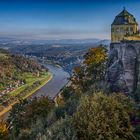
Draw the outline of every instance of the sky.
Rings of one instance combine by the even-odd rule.
[[[138,23],[140,23],[140,0],[4,0],[0,0],[0,37],[8,37],[24,39],[41,39],[45,40],[54,39],[86,39],[91,38],[106,39],[110,39],[110,28],[113,21],[116,15],[122,11],[124,7],[131,13],[136,17]]]

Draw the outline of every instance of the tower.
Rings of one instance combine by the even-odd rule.
[[[134,16],[131,14],[124,8],[123,11],[116,16],[112,24],[111,25],[111,41],[114,42],[119,42],[123,40],[140,40],[140,36],[138,35],[139,33],[138,24]]]

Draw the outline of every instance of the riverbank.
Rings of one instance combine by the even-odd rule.
[[[28,98],[36,92],[50,81],[53,77],[52,73],[48,72],[47,78],[42,79],[41,84],[41,85],[37,87],[26,95],[26,96],[23,97],[23,99],[27,99]],[[16,101],[14,102],[7,107],[2,111],[0,113],[0,120],[3,119],[5,118],[2,116],[6,116],[4,115],[9,112],[12,108],[12,106],[18,102],[19,101]]]
[[[52,75],[52,77],[50,78],[53,78],[49,80],[46,84],[44,82],[44,86],[43,86],[37,90],[36,89],[35,93],[29,95],[27,98],[38,98],[42,96],[47,96],[51,98],[53,100],[58,94],[64,86],[66,86],[69,80],[68,80],[70,76],[68,72],[67,74],[66,70],[65,72],[62,67],[57,67],[56,65],[44,64],[45,67],[49,69],[49,71]],[[4,117],[0,117],[0,119],[2,118],[3,120],[7,120],[5,119],[8,118],[8,110],[7,113],[2,116]]]
[[[59,67],[55,65],[45,64],[44,64],[49,70],[53,75],[53,79],[47,84],[40,89],[35,93],[31,96],[34,97],[36,97],[37,98],[41,96],[47,96],[51,98],[53,100],[54,98],[67,83],[68,83],[70,75],[65,71],[64,71],[62,67]]]
[[[53,77],[53,76],[49,71],[48,74],[48,78],[46,79],[44,79],[44,82],[43,80],[40,86],[39,86],[28,94],[29,95],[24,96],[23,99],[24,99],[28,98],[40,89],[50,81]]]

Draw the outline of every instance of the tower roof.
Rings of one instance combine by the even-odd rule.
[[[133,24],[137,24],[138,26],[138,24],[134,16],[131,14],[124,8],[123,11],[116,16],[112,24],[113,25],[120,25]]]

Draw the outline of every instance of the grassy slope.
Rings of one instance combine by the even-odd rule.
[[[28,86],[33,84],[36,80],[40,80],[41,84],[42,85],[40,85],[34,89],[25,96],[22,98],[24,99],[28,98],[30,96],[38,90],[48,82],[52,79],[52,74],[48,72],[44,74],[43,77],[36,78],[33,76],[32,76],[29,74],[25,75],[28,77],[27,80],[27,84],[20,87],[15,90],[15,91],[10,93],[12,97],[13,96],[14,96],[18,94],[23,90],[24,90],[27,85],[28,85]],[[1,117],[6,113],[11,110],[12,106],[16,103],[18,102],[15,102],[13,103],[7,107],[2,111],[0,113],[0,117]]]
[[[45,80],[46,82],[47,77],[48,79],[49,73],[47,72],[42,75],[43,76],[37,77],[31,73],[27,73],[23,74],[24,79],[26,79],[26,84],[22,86],[21,86],[14,91],[10,93],[12,97],[13,96],[18,95],[20,92],[24,90],[27,86],[31,86],[35,81],[40,81],[42,85],[42,80]]]
[[[6,55],[2,53],[0,53],[0,57],[5,57]]]
[[[34,89],[34,90],[29,93],[24,97],[22,98],[24,99],[28,98],[30,96],[42,87],[49,81],[52,79],[52,74],[51,73],[47,73],[47,75],[43,78],[40,79],[41,85],[40,85]]]
[[[3,78],[4,77],[3,83],[7,83],[8,84],[3,86],[5,86],[9,85],[13,83],[14,85],[15,80],[14,78],[12,79],[13,76],[20,79],[24,79],[26,80],[26,84],[16,88],[15,90],[10,93],[6,94],[8,95],[2,98],[10,104],[6,107],[2,105],[0,105],[1,108],[5,108],[0,112],[0,116],[2,115],[11,109],[14,104],[20,99],[26,99],[47,83],[52,77],[52,75],[48,72],[45,71],[36,61],[30,60],[21,56],[11,55],[6,51],[4,50],[0,50],[0,62],[1,60],[0,66],[5,69],[4,70],[0,72],[4,75],[0,76]],[[40,81],[41,84],[37,86],[32,89],[33,84],[37,81]],[[27,88],[29,88],[30,86],[32,90],[24,94],[22,94]],[[38,71],[40,72],[40,76],[38,77],[35,75],[37,74],[36,71]],[[14,71],[19,75],[14,75]],[[3,88],[1,85],[0,90],[3,90]],[[17,96],[20,95],[21,92],[21,96]]]

